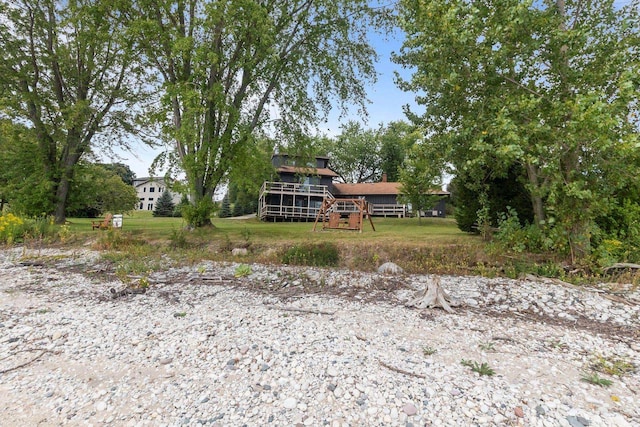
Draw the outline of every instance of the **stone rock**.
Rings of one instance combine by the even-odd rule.
[[[166,365],[172,362],[173,360],[173,358],[169,357],[164,357],[166,358],[161,358],[159,361],[160,364],[165,365]]]
[[[516,417],[523,418],[524,416],[524,412],[522,408],[522,407],[519,406],[514,409],[514,415],[515,413]]]
[[[411,403],[406,403],[408,404],[405,404],[402,410],[408,416],[412,416],[416,414],[417,413],[417,409],[416,406]]]
[[[244,256],[248,255],[248,250],[245,248],[236,248],[232,249],[232,255],[235,256]]]
[[[397,275],[401,274],[405,271],[404,270],[396,264],[391,262],[387,262],[383,264],[378,268],[378,273],[383,274]]]
[[[287,409],[292,409],[296,408],[297,404],[297,402],[295,398],[289,397],[283,401],[283,407]]]

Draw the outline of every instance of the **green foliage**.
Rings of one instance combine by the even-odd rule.
[[[225,195],[222,201],[220,210],[218,214],[219,218],[227,218],[232,216],[229,197],[228,195],[229,194]]]
[[[94,217],[103,215],[107,212],[129,212],[133,210],[138,202],[138,197],[134,188],[130,185],[124,183],[120,176],[100,165],[90,164],[80,162],[76,167],[67,204],[67,215],[75,217]]]
[[[132,185],[136,177],[135,173],[131,170],[129,166],[123,163],[118,162],[116,163],[102,163],[98,165],[104,168],[109,171],[113,172],[121,178],[126,185]]]
[[[479,222],[478,214],[483,207],[481,201],[486,201],[486,217],[487,225],[491,227],[497,227],[504,212],[515,212],[519,225],[532,224],[534,220],[530,195],[522,182],[522,168],[516,165],[509,167],[503,176],[496,176],[484,167],[477,170],[458,171],[449,186],[452,202],[455,207],[455,216],[460,230],[468,232],[481,232],[478,228]]]
[[[339,252],[337,247],[333,244],[329,242],[324,242],[316,244],[309,243],[296,245],[286,250],[282,258],[282,262],[285,264],[289,264],[313,266],[337,266],[339,261]]]
[[[172,197],[168,190],[165,189],[160,197],[156,202],[153,214],[154,217],[170,217],[174,215],[175,207]]]
[[[195,227],[196,228],[211,225],[211,219],[214,209],[214,205],[212,199],[201,199],[192,204],[183,206],[182,211],[183,217],[191,227]]]
[[[53,214],[58,225],[64,223],[70,191],[78,162],[92,153],[94,146],[102,137],[103,147],[126,145],[122,138],[134,130],[137,122],[134,112],[141,109],[133,107],[149,85],[143,83],[140,75],[144,69],[136,60],[140,56],[131,49],[130,38],[122,26],[125,14],[118,12],[119,2],[64,2],[52,0],[34,2],[4,2],[0,8],[0,31],[3,49],[3,59],[0,63],[0,73],[3,91],[0,103],[1,114],[18,122],[29,120],[38,149],[32,160],[34,167],[23,174],[35,184],[39,180],[38,190],[44,192],[45,209],[37,214]],[[32,148],[19,146],[23,155]],[[36,206],[27,206],[25,210],[36,212]],[[22,200],[36,200],[30,196]]]
[[[239,278],[248,276],[252,274],[252,270],[250,265],[244,264],[239,264],[235,269],[234,273],[234,277]]]
[[[600,377],[596,372],[589,374],[582,375],[584,376],[580,379],[583,381],[587,382],[591,384],[596,385],[603,387],[608,387],[612,385],[613,381],[610,380],[605,378]]]
[[[10,213],[0,216],[0,242],[8,244],[12,244],[21,241],[24,236],[25,232],[24,220]]]
[[[461,364],[464,366],[471,368],[472,371],[477,373],[481,376],[492,376],[496,373],[486,362],[478,363],[477,361],[473,361],[462,359]]]
[[[364,129],[359,122],[351,121],[341,127],[341,133],[334,138],[324,137],[317,141],[317,150],[321,153],[330,157],[331,161],[330,168],[337,173],[341,181],[347,183],[375,182],[380,180],[382,172],[380,150],[380,132],[369,129]]]
[[[10,244],[22,243],[32,239],[41,240],[52,240],[60,236],[58,228],[54,225],[51,217],[27,218],[19,217],[11,213],[0,215],[0,243]],[[62,229],[63,234],[66,231]]]
[[[180,248],[184,249],[189,247],[190,245],[187,239],[187,234],[184,228],[178,229],[173,229],[169,238],[171,243],[171,247],[176,248]]]
[[[411,205],[412,212],[417,215],[422,211],[432,208],[443,197],[433,193],[440,190],[443,170],[442,166],[437,159],[428,154],[428,145],[424,144],[415,144],[409,152],[404,167],[400,172],[400,180],[402,184],[400,200]]]
[[[52,212],[54,208],[53,191],[53,185],[47,178],[41,162],[42,154],[33,130],[21,125],[12,123],[7,120],[0,120],[0,173],[0,198],[9,203],[12,212],[16,214],[37,217]]]
[[[404,0],[399,3],[400,23],[408,36],[395,60],[402,65],[416,70],[411,79],[399,81],[402,89],[421,94],[417,101],[427,109],[423,116],[411,115],[414,122],[424,128],[435,153],[441,153],[457,173],[476,173],[483,170],[500,177],[511,165],[522,164],[521,177],[529,193],[536,226],[552,240],[554,249],[577,262],[589,258],[598,218],[607,215],[640,173],[640,162],[638,150],[638,76],[640,72],[637,49],[640,32],[640,15],[637,0],[622,8],[610,0],[597,0],[588,4],[567,0],[560,9],[554,0],[534,4],[511,0],[459,0],[427,2]],[[524,219],[524,213],[518,209],[519,218]]]
[[[480,343],[478,347],[483,351],[493,351],[495,350],[495,346],[493,342],[482,342],[484,343]]]
[[[609,375],[621,376],[636,372],[636,367],[630,361],[619,357],[605,357],[601,355],[597,355],[592,359],[591,368],[595,371]]]
[[[430,356],[435,354],[436,352],[437,354],[437,349],[430,347],[423,347],[423,354],[426,356]]]
[[[262,129],[277,134],[279,141],[294,141],[328,114],[333,100],[364,106],[366,83],[374,79],[375,50],[367,43],[367,35],[375,25],[388,21],[386,8],[372,7],[367,0],[286,0],[273,3],[255,2],[196,2],[194,7],[175,7],[172,1],[162,0],[158,2],[137,2],[126,15],[131,17],[131,38],[146,51],[141,57],[151,59],[147,65],[163,76],[161,102],[158,110],[148,113],[162,128],[165,137],[175,143],[176,150],[160,159],[175,172],[180,171],[186,175],[193,204],[198,207],[201,199],[212,199],[217,187],[229,177],[234,181],[241,175],[233,170],[247,171],[254,162],[245,160],[259,144]],[[193,225],[203,225],[208,222],[193,221]]]
[[[380,166],[381,171],[387,174],[387,180],[390,182],[400,182],[400,171],[403,170],[407,153],[420,137],[420,133],[411,125],[402,121],[389,122],[390,123],[379,131],[380,146],[379,153],[381,159]]]

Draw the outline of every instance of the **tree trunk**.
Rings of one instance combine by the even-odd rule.
[[[531,164],[527,164],[526,167],[527,174],[530,185],[530,192],[535,224],[539,226],[542,224],[546,217],[545,218],[544,206],[542,198],[540,195],[540,189],[539,178],[536,167]]]
[[[422,308],[420,309],[439,307],[450,313],[454,312],[450,305],[458,305],[452,301],[449,295],[444,291],[440,285],[440,279],[436,276],[425,288],[424,290],[419,292],[415,298],[406,304],[406,306],[411,307]]]

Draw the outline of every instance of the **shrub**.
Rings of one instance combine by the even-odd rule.
[[[22,240],[24,236],[26,227],[25,228],[24,220],[10,213],[0,216],[0,242],[4,243],[9,244]]]
[[[23,242],[29,239],[36,239],[55,238],[57,229],[53,222],[52,218],[44,216],[34,219],[24,219],[11,213],[0,216],[0,243],[10,244]]]
[[[313,266],[337,266],[339,262],[339,252],[337,247],[331,243],[323,242],[325,243],[314,244],[308,243],[294,246],[286,250],[282,258],[282,262],[285,264],[289,264]]]

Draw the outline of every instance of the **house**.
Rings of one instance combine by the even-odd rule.
[[[162,194],[167,188],[163,178],[149,177],[144,178],[138,178],[134,179],[133,184],[134,188],[136,189],[139,201],[136,207],[137,210],[141,210],[154,211],[155,203]],[[178,204],[181,200],[181,195],[170,190],[169,193],[172,197],[173,204]]]
[[[386,182],[386,175],[383,175],[383,182],[375,183],[334,183],[333,181],[338,175],[329,168],[329,158],[320,156],[313,161],[302,162],[297,158],[282,154],[277,154],[272,157],[272,162],[278,175],[278,180],[273,182],[266,181],[261,188],[257,215],[263,220],[315,220],[322,205],[323,199],[365,199],[368,203],[370,214],[374,216],[385,216],[404,217],[410,214],[410,206],[402,203],[397,199],[401,192],[401,182]],[[423,213],[423,216],[432,216],[445,217],[444,200],[441,200],[435,208]],[[435,193],[444,196],[450,194],[444,190]]]
[[[302,161],[297,157],[293,157],[286,154],[275,154],[272,158],[272,163],[275,167],[278,175],[277,181],[271,182],[264,182],[260,192],[258,208],[258,215],[263,220],[271,219],[298,220],[315,220],[325,197],[334,197],[328,192],[334,178],[338,176],[335,172],[328,168],[329,158],[320,156],[311,161]]]

